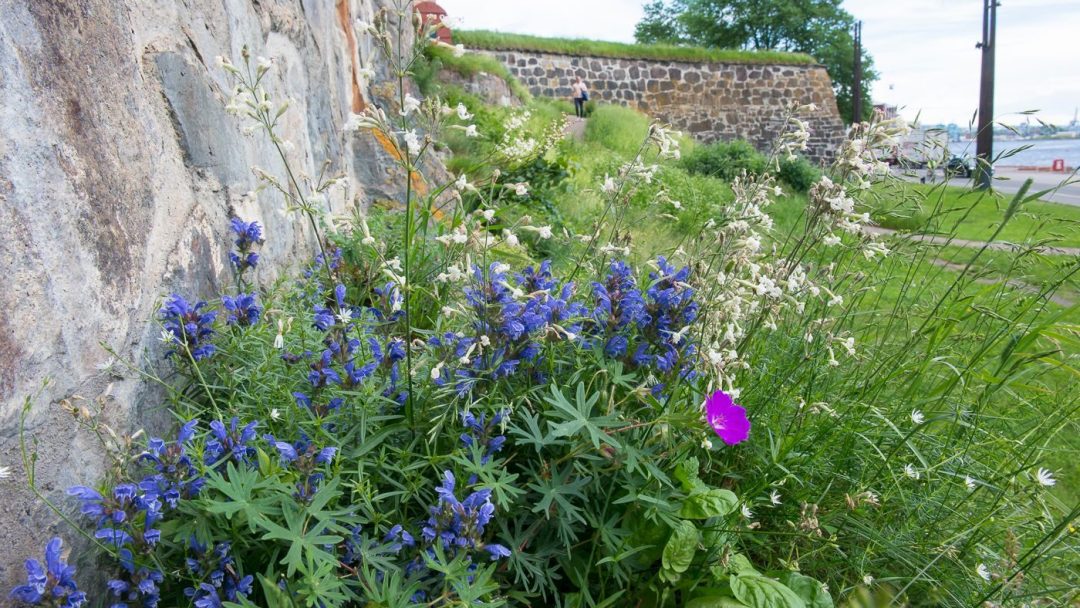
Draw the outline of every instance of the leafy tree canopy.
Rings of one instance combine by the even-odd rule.
[[[635,36],[639,43],[689,44],[709,47],[766,50],[782,50],[810,54],[826,66],[832,79],[841,115],[846,121],[851,121],[854,50],[853,32],[854,17],[840,6],[842,0],[655,0],[645,6],[645,16],[636,26]],[[868,91],[870,83],[877,78],[871,57],[863,48],[863,118],[869,117],[872,107]]]

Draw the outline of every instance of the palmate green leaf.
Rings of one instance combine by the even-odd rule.
[[[546,401],[553,409],[549,410],[550,414],[564,422],[548,422],[553,437],[571,437],[586,431],[595,449],[599,449],[602,442],[616,448],[621,448],[620,443],[602,430],[619,424],[614,417],[607,416],[595,417],[591,415],[600,397],[600,393],[594,393],[586,397],[584,383],[577,384],[575,403],[570,403],[557,387],[552,384],[551,395]]]
[[[666,571],[678,574],[685,572],[691,564],[698,545],[698,529],[692,522],[682,521],[673,531],[663,550],[662,559],[662,566]]]
[[[533,413],[526,411],[514,417],[523,422],[524,426],[513,424],[509,427],[509,433],[515,437],[515,443],[518,445],[532,445],[538,455],[545,447],[559,444],[564,442],[552,437],[552,435],[543,433],[540,428],[539,423],[539,418]]]
[[[806,603],[793,591],[778,581],[758,574],[742,573],[730,576],[730,583],[732,591],[736,598],[750,608],[806,608]]]
[[[327,533],[329,525],[311,515],[320,511],[288,504],[283,510],[286,527],[260,515],[256,523],[267,532],[261,537],[266,540],[280,540],[287,544],[289,548],[285,556],[279,563],[287,566],[287,575],[292,576],[298,570],[307,573],[314,571],[328,563],[336,565],[339,560],[322,547],[336,545],[344,539],[343,535]]]
[[[237,468],[231,461],[227,464],[225,476],[211,470],[207,475],[206,490],[219,492],[228,500],[210,499],[203,501],[202,508],[210,513],[223,515],[231,521],[238,512],[244,515],[249,529],[255,531],[255,519],[262,515],[272,515],[278,512],[278,496],[258,497],[258,491],[267,489],[276,484],[273,480],[261,478],[258,471],[247,467]],[[212,495],[206,492],[204,496]]]
[[[553,506],[557,508],[559,520],[577,521],[583,524],[587,523],[583,516],[580,508],[574,505],[571,499],[576,498],[582,501],[586,500],[582,490],[591,481],[592,477],[582,477],[571,481],[572,466],[566,466],[561,468],[553,467],[550,477],[546,479],[538,474],[532,475],[541,482],[529,484],[529,488],[541,494],[541,498],[533,508],[531,512],[542,513],[549,519],[553,516]]]

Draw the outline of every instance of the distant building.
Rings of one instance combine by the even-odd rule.
[[[878,103],[873,105],[875,112],[876,112],[881,114],[884,119],[892,119],[898,117],[898,106],[882,103]]]
[[[451,30],[444,23],[444,19],[448,13],[436,2],[432,1],[423,1],[415,4],[415,9],[425,24],[433,24],[432,37],[437,40],[448,44],[452,44],[452,37]]]

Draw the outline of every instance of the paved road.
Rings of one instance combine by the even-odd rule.
[[[1057,190],[1042,196],[1043,200],[1075,206],[1080,206],[1080,175],[1043,172],[1025,172],[1004,168],[995,169],[993,188],[1003,194],[1013,194],[1018,191],[1026,179],[1031,178],[1034,182],[1028,193],[1033,193],[1046,189],[1057,188]],[[950,184],[963,187],[971,187],[971,179],[957,177],[950,180]],[[916,177],[905,176],[906,179],[917,179],[922,176],[922,172],[916,172]]]

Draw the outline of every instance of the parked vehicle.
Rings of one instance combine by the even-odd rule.
[[[955,176],[965,178],[969,178],[972,176],[973,170],[966,160],[958,156],[954,156],[950,158],[945,167],[945,172],[947,177]]]

